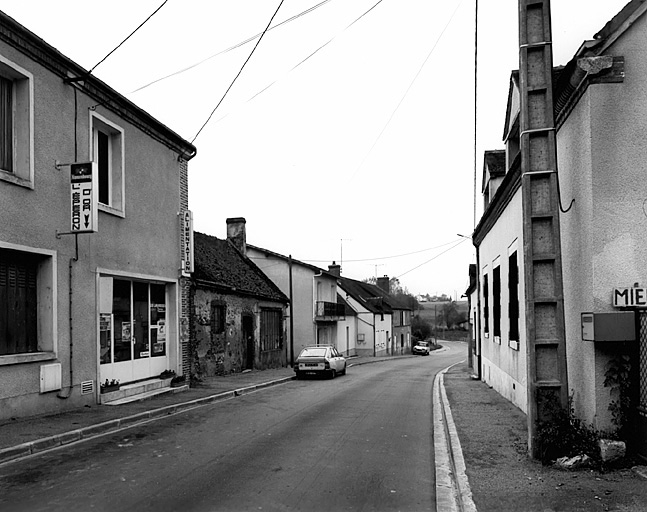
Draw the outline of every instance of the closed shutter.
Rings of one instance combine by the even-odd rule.
[[[37,328],[37,276],[38,262],[35,257],[27,253],[9,250],[0,250],[0,355],[18,354],[38,351]]]

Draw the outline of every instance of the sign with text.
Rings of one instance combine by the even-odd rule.
[[[613,307],[628,307],[647,308],[647,288],[632,287],[634,288],[615,288],[613,292]]]
[[[181,270],[188,275],[194,271],[194,241],[193,234],[192,213],[190,210],[186,210],[181,213],[181,224],[183,244],[182,251],[182,259],[183,265]]]
[[[87,162],[85,163],[75,163],[70,165],[71,171],[70,177],[71,203],[71,232],[76,233],[96,232],[98,228],[97,223],[98,186],[97,179],[97,167],[95,162]]]

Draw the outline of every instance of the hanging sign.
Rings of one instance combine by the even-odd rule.
[[[97,232],[97,208],[98,198],[97,167],[95,162],[87,162],[85,163],[75,163],[70,165],[71,171],[70,178],[71,218],[70,231],[74,233]]]
[[[186,210],[181,213],[181,226],[183,243],[182,252],[182,269],[185,274],[191,274],[194,270],[194,239],[193,234],[192,213],[190,210]]]

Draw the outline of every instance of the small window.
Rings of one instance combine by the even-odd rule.
[[[103,211],[114,213],[123,216],[124,210],[124,153],[123,130],[98,114],[92,113],[91,121],[92,127],[93,160],[97,163],[98,170],[99,202],[99,208]]]
[[[34,174],[33,167],[33,79],[30,73],[0,56],[0,179],[30,188],[34,187],[33,178]]]
[[[226,306],[223,304],[219,304],[212,301],[211,308],[211,328],[213,334],[221,334],[225,332],[226,318]]]
[[[489,295],[488,274],[483,275],[483,318],[484,332],[486,338],[489,334]]]
[[[496,338],[501,336],[501,290],[500,267],[499,265],[493,269],[493,334]]]
[[[509,294],[509,320],[510,324],[509,331],[509,340],[519,341],[519,295],[518,284],[519,280],[518,269],[517,253],[516,251],[509,256],[509,274],[508,278]]]

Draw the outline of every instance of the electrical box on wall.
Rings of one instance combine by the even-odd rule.
[[[582,341],[605,342],[636,341],[635,311],[619,311],[618,312],[602,313],[581,313]]]

